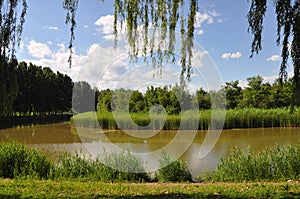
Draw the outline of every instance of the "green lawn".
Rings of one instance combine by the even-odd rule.
[[[300,183],[298,182],[264,183],[143,183],[139,184],[131,183],[109,183],[82,181],[75,181],[27,180],[18,180],[0,179],[0,198],[153,198],[151,199],[158,198],[300,198]]]

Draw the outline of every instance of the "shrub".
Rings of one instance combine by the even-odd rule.
[[[183,161],[178,159],[176,161],[171,155],[165,154],[163,154],[163,156],[161,160],[160,161],[160,168],[158,171],[158,175],[157,177],[159,181],[164,182],[181,182],[192,181],[192,176],[186,163],[186,162]]]

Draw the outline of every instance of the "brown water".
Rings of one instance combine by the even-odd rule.
[[[81,151],[87,154],[86,146],[92,146],[101,143],[104,148],[109,146],[107,142],[112,143],[118,147],[128,149],[134,152],[141,152],[146,153],[157,150],[167,145],[176,135],[177,131],[163,131],[149,138],[134,138],[121,131],[108,131],[104,133],[95,129],[81,128],[80,131],[87,132],[84,138],[85,144],[82,144],[82,137],[78,136],[77,129],[73,126],[67,123],[57,123],[59,124],[38,125],[0,130],[0,140],[5,140],[7,136],[14,140],[24,143],[31,148],[35,148],[55,158],[67,151],[73,153]],[[222,157],[226,156],[231,149],[236,146],[247,150],[249,146],[255,151],[259,151],[267,147],[271,147],[276,145],[291,144],[300,144],[300,128],[259,128],[257,129],[245,129],[223,130],[221,136],[211,152],[203,159],[199,159],[199,150],[207,131],[199,131],[189,149],[182,155],[182,159],[188,162],[193,175],[199,174],[205,170],[211,170],[215,168]],[[102,141],[104,136],[107,141]],[[190,132],[186,132],[188,136]]]

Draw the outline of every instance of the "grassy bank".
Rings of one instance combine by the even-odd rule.
[[[188,130],[197,128],[200,130],[208,129],[211,121],[211,116],[212,112],[209,110],[202,110],[199,114],[190,110],[181,114],[183,115],[167,115],[165,124],[162,115],[157,115],[152,118],[152,124],[148,113],[131,113],[130,117],[126,117],[126,114],[119,114],[116,116],[119,122],[118,124],[115,120],[113,113],[110,112],[84,113],[77,115],[71,118],[71,122],[79,125],[91,127],[96,127],[100,125],[101,128],[108,129],[117,129],[120,127],[123,129],[137,129],[137,127],[129,121],[132,120],[137,124],[141,126],[145,126],[149,125],[149,128],[153,128],[157,129],[161,126],[166,130],[174,130],[179,128]],[[282,109],[260,109],[248,108],[246,109],[235,109],[227,110],[224,125],[224,129],[239,128],[249,128],[272,127],[287,127],[291,126],[296,127],[300,127],[300,108],[296,108],[293,113],[288,109],[280,108]],[[218,117],[215,121],[221,120]]]
[[[116,183],[111,184],[109,183],[96,182],[70,181],[64,180],[60,181],[44,180],[14,180],[2,179],[0,182],[0,198],[146,198],[154,199],[167,198],[300,198],[300,184],[295,182],[289,183],[222,183],[181,184],[157,183],[138,183],[140,184]]]
[[[172,156],[166,155],[160,161],[162,168],[151,178],[139,158],[135,157],[128,152],[124,152],[120,154],[106,154],[100,159],[90,159],[79,154],[75,155],[66,154],[54,162],[50,161],[44,156],[34,150],[27,149],[24,145],[11,142],[1,142],[0,147],[0,198],[119,198],[280,198],[300,198],[300,192],[300,145],[268,148],[255,155],[251,150],[245,152],[239,149],[234,149],[229,155],[221,161],[216,171],[203,175],[203,183],[190,183],[191,175],[185,162],[178,160],[170,164]],[[118,170],[118,165],[122,166],[122,171]],[[169,183],[171,182],[184,182],[182,183]],[[114,166],[112,168],[105,165]]]
[[[160,160],[160,169],[155,173],[148,173],[146,164],[138,157],[133,155],[129,152],[115,153],[106,153],[100,157],[96,158],[87,157],[81,154],[72,155],[68,153],[62,156],[57,160],[50,161],[47,157],[32,149],[27,149],[24,145],[13,142],[2,142],[0,145],[0,178],[21,179],[40,179],[63,180],[70,180],[76,179],[81,180],[111,182],[192,182],[192,177],[186,162],[174,159],[170,154],[164,154]],[[250,148],[246,151],[236,148],[232,150],[230,154],[222,159],[216,170],[202,175],[197,178],[203,181],[233,182],[252,181],[277,181],[300,180],[300,144],[296,145],[291,145],[279,146],[272,148],[267,148],[258,153],[254,153]]]

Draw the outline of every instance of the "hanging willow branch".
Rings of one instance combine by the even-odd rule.
[[[276,41],[277,45],[282,44],[282,53],[281,51],[282,62],[281,62],[279,75],[281,81],[285,81],[287,78],[287,62],[289,57],[291,57],[293,62],[294,70],[293,85],[294,83],[294,105],[300,105],[299,96],[300,98],[300,31],[300,0],[275,0],[274,4],[277,17],[277,39]],[[252,0],[250,10],[247,16],[249,24],[249,29],[254,36],[252,44],[252,52],[251,57],[254,53],[258,53],[262,48],[261,42],[263,25],[263,19],[265,15],[267,0]],[[281,42],[281,37],[283,38]]]
[[[115,42],[117,45],[119,32],[118,31],[118,24],[125,25],[126,35],[130,48],[130,52],[129,52],[131,60],[137,60],[139,56],[143,56],[145,61],[147,61],[147,56],[149,55],[154,68],[159,69],[160,73],[164,62],[175,62],[174,49],[175,51],[175,33],[178,23],[181,36],[181,56],[180,61],[182,69],[181,76],[185,76],[189,81],[192,71],[192,66],[194,30],[194,26],[196,18],[196,14],[198,7],[198,0],[188,0],[190,1],[179,0],[115,0],[114,5],[114,26]],[[138,37],[143,38],[143,44],[140,49]],[[184,10],[190,10],[185,16]]]
[[[21,36],[21,35],[23,31],[23,26],[25,22],[25,17],[27,10],[27,4],[26,0],[0,0],[0,22],[1,26],[0,31],[0,55],[1,57],[12,58],[10,59],[15,58],[16,46],[20,44]],[[17,12],[20,7],[21,11],[21,13],[19,16]]]
[[[198,7],[198,0],[190,0],[186,1],[182,0],[114,0],[114,24],[115,46],[117,46],[119,33],[118,27],[122,28],[125,23],[125,28],[127,40],[130,47],[129,54],[130,60],[136,61],[140,56],[144,57],[144,61],[147,62],[149,54],[154,68],[160,69],[161,74],[162,65],[164,61],[168,62],[169,61],[175,62],[174,50],[175,42],[175,32],[178,24],[180,25],[179,29],[180,29],[182,41],[181,56],[180,62],[182,67],[182,71],[181,75],[186,77],[189,81],[192,71],[192,66],[194,30],[194,25],[196,18],[196,14]],[[64,0],[63,5],[64,9],[67,11],[66,22],[70,24],[71,38],[69,44],[70,53],[69,62],[71,67],[72,61],[72,52],[73,43],[75,38],[74,34],[74,30],[76,26],[75,16],[78,5],[78,0]],[[140,48],[140,43],[139,38],[143,38],[143,44]],[[185,15],[184,11],[185,9],[190,11]],[[150,33],[150,27],[152,31]]]
[[[69,47],[70,53],[68,61],[71,68],[72,65],[72,59],[73,49],[73,45],[75,38],[75,31],[76,23],[75,19],[76,13],[78,6],[78,0],[64,0],[63,4],[63,8],[67,11],[65,23],[68,24],[70,24],[70,30],[71,34],[68,49]]]

